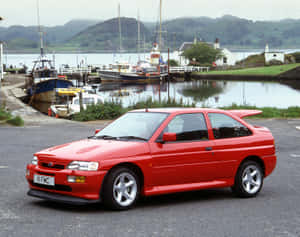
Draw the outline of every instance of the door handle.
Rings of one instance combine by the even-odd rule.
[[[210,147],[205,147],[206,152],[207,151],[210,151],[214,148]]]

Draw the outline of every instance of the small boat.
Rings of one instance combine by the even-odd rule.
[[[112,81],[122,81],[122,79],[120,75],[122,73],[126,73],[132,71],[132,65],[126,62],[116,62],[115,64],[111,64],[107,67],[105,66],[98,70],[99,77],[101,78],[101,82]]]
[[[61,104],[51,105],[50,108],[50,114],[48,115],[64,118],[70,117],[72,114],[79,113],[80,111],[80,98],[79,94],[78,94],[65,104]],[[102,97],[96,94],[82,93],[82,106],[84,110],[90,105],[94,105],[102,103],[104,101]]]

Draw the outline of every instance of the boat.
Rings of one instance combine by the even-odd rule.
[[[38,59],[34,61],[34,65],[31,71],[28,76],[27,85],[27,93],[30,98],[29,104],[32,104],[34,102],[55,102],[56,98],[56,88],[67,88],[73,86],[73,83],[64,76],[59,76],[55,68],[53,63],[52,65],[52,60],[48,59],[44,53],[43,42],[43,33],[40,24],[38,23],[39,27],[40,39],[40,55]],[[37,6],[38,12],[38,22],[39,20],[39,6]]]
[[[79,92],[77,95],[73,97],[65,104],[59,104],[51,105],[49,115],[57,117],[65,118],[69,117],[73,114],[81,112],[80,111],[80,97]],[[96,94],[82,93],[82,107],[84,110],[88,108],[86,106],[99,104],[104,102],[103,98],[100,96]]]
[[[73,86],[73,83],[64,76],[59,76],[55,68],[51,65],[51,60],[47,59],[44,55],[42,55],[38,60],[34,62],[33,68],[29,77],[29,81],[28,85],[27,92],[30,98],[30,103],[38,101],[39,102],[56,102],[56,90],[59,88],[68,88]]]
[[[126,73],[132,71],[132,65],[126,62],[117,62],[113,64],[110,64],[108,67],[104,66],[100,69],[98,69],[98,73],[100,78],[101,78],[101,82],[112,81],[121,81],[122,79],[120,74],[122,73]]]
[[[138,81],[157,80],[161,80],[166,77],[168,76],[168,70],[167,65],[163,64],[162,63],[162,56],[161,58],[159,47],[157,43],[154,43],[153,47],[150,53],[150,62],[146,61],[139,61],[135,67],[133,67],[134,71],[128,72],[121,72],[120,75],[122,81]]]

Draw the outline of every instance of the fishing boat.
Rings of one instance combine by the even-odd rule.
[[[37,6],[38,14],[38,23],[40,38],[40,55],[38,59],[34,61],[34,65],[31,71],[28,76],[27,87],[27,93],[30,98],[29,104],[36,102],[55,102],[56,98],[56,88],[67,88],[73,86],[73,83],[64,76],[59,76],[52,62],[52,60],[48,59],[44,53],[43,40],[43,33],[39,21],[39,6]],[[36,2],[39,3],[39,1]]]

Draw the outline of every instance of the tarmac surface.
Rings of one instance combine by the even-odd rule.
[[[229,188],[215,189],[144,198],[140,200],[136,208],[128,211],[118,212],[106,210],[101,204],[78,207],[74,206],[52,203],[27,196],[28,187],[25,177],[26,164],[30,162],[33,153],[47,147],[81,139],[93,134],[94,129],[104,126],[93,123],[86,124],[80,123],[55,123],[28,125],[24,127],[0,127],[0,237],[21,236],[163,236],[189,236],[230,237],[234,236],[251,237],[272,237],[277,236],[300,237],[300,120],[248,120],[253,124],[265,126],[271,129],[276,141],[278,160],[277,166],[273,174],[265,179],[264,186],[261,192],[256,198],[242,199],[233,196]]]

